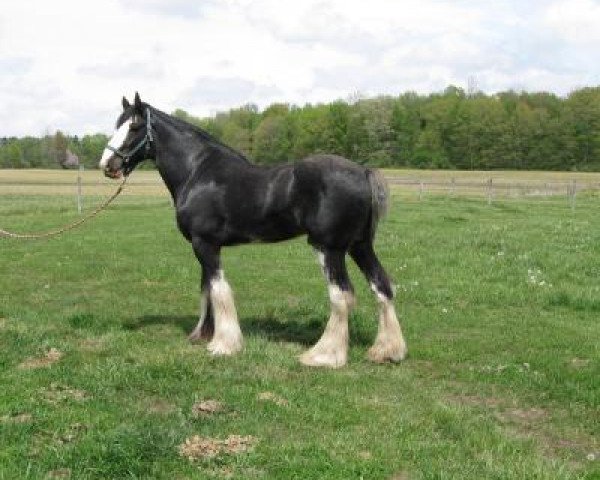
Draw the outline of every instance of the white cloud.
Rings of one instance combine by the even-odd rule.
[[[144,99],[167,112],[180,107],[200,116],[252,101],[262,106],[277,100],[297,103],[325,101],[346,97],[353,92],[396,94],[410,89],[425,92],[444,89],[450,83],[465,85],[469,75],[478,78],[479,86],[490,92],[510,88],[546,89],[562,93],[586,83],[599,81],[597,42],[600,37],[600,5],[590,0],[576,0],[555,2],[506,0],[502,2],[431,0],[300,0],[293,2],[268,0],[107,0],[101,3],[69,0],[5,0],[0,11],[0,136],[34,134],[59,128],[71,133],[110,132],[119,110],[121,96],[139,90]]]
[[[593,45],[597,50],[600,39],[600,3],[592,0],[564,0],[553,3],[547,10],[545,16],[545,22],[566,40],[575,44],[584,45]]]

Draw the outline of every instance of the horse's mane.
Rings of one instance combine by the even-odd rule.
[[[203,129],[198,126],[164,112],[149,105],[147,107],[151,108],[152,113],[165,122],[177,128],[192,132],[200,137],[205,141],[215,145],[246,161],[249,161],[244,154],[225,144]]]

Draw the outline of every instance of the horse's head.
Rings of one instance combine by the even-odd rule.
[[[153,140],[150,110],[148,105],[142,102],[137,91],[132,105],[124,96],[122,102],[123,110],[116,122],[115,131],[103,153],[99,165],[105,175],[111,178],[118,178],[123,175],[127,176],[140,162],[150,157],[151,149]]]

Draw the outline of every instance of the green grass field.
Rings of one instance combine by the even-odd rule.
[[[409,347],[409,359],[398,365],[373,365],[364,356],[376,333],[376,304],[357,268],[350,266],[359,301],[351,317],[351,352],[348,366],[336,371],[301,367],[296,357],[320,336],[328,313],[328,296],[315,256],[303,238],[275,245],[243,246],[224,250],[225,272],[233,287],[246,344],[243,352],[232,358],[211,358],[202,345],[190,345],[185,338],[195,324],[199,295],[199,269],[191,249],[176,229],[172,207],[167,197],[126,194],[105,212],[79,229],[49,241],[0,241],[0,479],[50,478],[97,479],[254,479],[600,479],[600,197],[581,194],[574,212],[565,199],[497,200],[489,207],[484,199],[427,196],[423,201],[395,196],[389,216],[380,227],[377,248],[397,286],[397,305]],[[0,195],[0,228],[28,231],[57,226],[75,218],[72,196]],[[181,456],[181,444],[200,438],[193,452]],[[85,199],[88,209],[99,199]]]

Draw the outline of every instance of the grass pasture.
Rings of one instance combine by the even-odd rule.
[[[233,287],[246,344],[243,352],[234,358],[211,358],[202,345],[190,345],[185,338],[195,324],[198,301],[199,269],[190,247],[176,230],[171,204],[162,187],[151,184],[152,172],[135,172],[130,187],[108,210],[77,230],[47,241],[0,240],[0,479],[43,478],[104,479],[402,479],[599,479],[600,467],[600,197],[591,193],[579,195],[574,212],[564,197],[497,199],[489,206],[484,198],[426,195],[422,200],[395,189],[389,217],[381,224],[376,248],[397,286],[397,305],[409,347],[409,359],[398,365],[372,365],[364,356],[376,332],[376,304],[356,267],[349,265],[359,301],[351,317],[351,349],[348,367],[333,371],[304,368],[296,357],[320,336],[328,313],[327,293],[315,257],[303,238],[275,245],[250,245],[223,250],[225,271]],[[34,172],[28,182],[0,171],[0,228],[19,231],[44,230],[75,219],[73,190],[68,181]],[[115,187],[89,173],[90,193],[84,204],[88,209]],[[194,435],[202,438],[193,461],[180,453],[181,445],[194,443]],[[19,182],[26,190],[11,190]],[[46,181],[49,190],[37,188]]]

